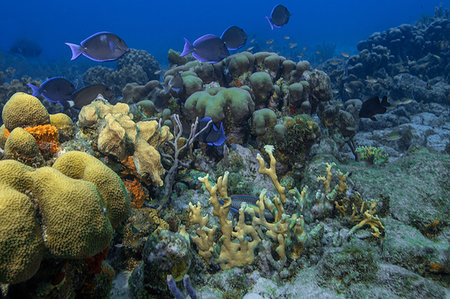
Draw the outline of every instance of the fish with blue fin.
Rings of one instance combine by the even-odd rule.
[[[100,93],[103,97],[103,98],[109,101],[113,98],[113,91],[106,86],[102,84],[94,84],[82,88],[75,91],[72,95],[73,108],[80,110],[82,107],[87,105],[97,98]]]
[[[52,77],[43,82],[39,87],[32,84],[27,84],[33,91],[32,95],[36,97],[42,95],[46,99],[51,102],[56,103],[60,103],[66,109],[73,106],[72,99],[72,95],[75,90],[74,86],[71,82],[66,79],[62,77]]]
[[[224,42],[218,37],[212,34],[207,34],[202,36],[193,42],[192,45],[185,37],[185,43],[183,51],[179,56],[184,56],[192,52],[193,57],[202,62],[216,63],[222,60],[230,55],[230,54]]]
[[[183,79],[180,73],[180,72],[177,71],[171,79],[169,80],[167,88],[165,92],[165,94],[168,94],[170,92],[173,96],[177,97],[184,93],[184,84]]]
[[[381,102],[378,96],[375,97],[370,98],[363,102],[361,108],[359,112],[359,117],[362,118],[369,118],[375,121],[377,119],[373,116],[377,114],[382,114],[386,112],[388,110],[385,108],[390,106],[386,96],[383,96]]]
[[[72,52],[71,60],[73,60],[80,56],[81,54],[90,59],[98,62],[111,61],[116,60],[129,50],[128,46],[125,43],[120,37],[112,33],[108,32],[99,32],[90,36],[84,40],[79,45],[71,43],[64,43],[69,46]]]
[[[259,208],[256,204],[256,203],[259,199],[258,197],[249,195],[230,195],[231,201],[231,205],[230,210],[232,213],[239,214],[239,210],[241,207],[241,203],[245,203],[250,207],[254,209],[256,213],[259,213]],[[268,221],[274,221],[274,217],[270,211],[266,209],[265,208],[264,215],[265,219]],[[219,203],[223,205],[223,201],[219,199]]]
[[[198,140],[210,146],[221,146],[227,139],[225,135],[223,127],[223,123],[221,122],[219,130],[215,125],[210,117],[205,117],[198,122],[197,128],[197,132],[203,131],[197,135],[197,140]]]
[[[243,29],[237,26],[230,26],[230,27],[226,29],[220,37],[225,44],[228,50],[237,50],[245,45],[247,41],[248,36]]]
[[[286,24],[287,24],[291,15],[288,9],[284,6],[280,4],[276,6],[272,9],[272,11],[269,18],[267,15],[266,18],[270,25],[272,30],[273,30],[274,27],[279,28],[280,28]]]

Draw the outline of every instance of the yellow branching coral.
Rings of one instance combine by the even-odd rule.
[[[376,211],[377,202],[368,203],[362,200],[359,193],[355,192],[350,192],[346,182],[348,174],[343,174],[341,171],[337,170],[338,182],[332,189],[331,187],[331,183],[333,175],[331,169],[336,164],[332,163],[327,165],[327,174],[326,178],[320,176],[316,179],[323,182],[324,190],[320,194],[322,198],[325,198],[334,204],[336,210],[344,217],[349,216],[351,221],[358,223],[350,230],[349,235],[353,233],[358,229],[366,225],[369,225],[373,231],[372,235],[376,237],[381,237],[383,234],[384,228],[379,218],[375,215]]]
[[[263,240],[269,240],[279,262],[284,263],[288,257],[293,259],[298,257],[300,253],[306,238],[303,217],[296,214],[290,216],[285,214],[283,204],[286,200],[285,188],[280,185],[275,170],[276,161],[272,153],[273,147],[267,145],[265,148],[270,158],[270,168],[266,168],[264,161],[260,155],[257,156],[260,166],[259,172],[269,176],[280,196],[274,196],[273,201],[267,198],[265,189],[261,193],[255,207],[243,204],[240,209],[237,223],[234,228],[231,221],[227,219],[231,204],[231,199],[227,193],[227,183],[229,172],[225,173],[223,177],[219,177],[215,185],[212,187],[207,176],[199,179],[204,185],[210,196],[209,200],[213,208],[213,213],[219,220],[221,235],[218,242],[214,242],[214,235],[216,228],[207,228],[208,217],[201,217],[201,204],[194,205],[190,204],[190,224],[199,226],[193,239],[199,248],[199,253],[209,264],[212,257],[223,269],[229,269],[233,267],[251,264],[255,258],[256,251]],[[275,221],[269,222],[266,218],[265,211],[269,210]],[[213,256],[215,247],[220,248],[218,257]],[[251,219],[251,223],[246,222],[247,214]],[[305,188],[303,193],[307,193]]]
[[[258,153],[257,158],[260,167],[259,169],[259,173],[262,174],[269,176],[276,189],[280,195],[280,199],[283,204],[286,203],[285,188],[280,185],[276,172],[276,161],[273,155],[273,153],[274,147],[270,145],[266,145],[264,148],[270,159],[270,167],[268,170],[265,166],[264,160],[262,158]]]

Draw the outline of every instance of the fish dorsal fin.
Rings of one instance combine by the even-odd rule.
[[[387,100],[387,96],[383,96],[381,103],[381,105],[386,107],[391,105],[389,103]]]

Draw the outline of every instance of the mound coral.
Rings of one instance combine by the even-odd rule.
[[[3,121],[7,130],[11,131],[17,127],[32,127],[34,126],[50,124],[50,118],[48,113],[46,109],[42,104],[40,100],[35,97],[22,92],[18,92],[13,95],[3,107],[2,116]]]
[[[201,118],[206,117],[211,117],[214,123],[219,126],[222,121],[224,124],[225,131],[231,135],[230,140],[236,142],[242,139],[246,127],[248,126],[247,121],[254,109],[254,104],[249,93],[245,90],[240,88],[212,88],[205,91],[200,91],[193,94],[186,100],[185,107],[189,114],[191,114],[193,118],[197,117]]]
[[[30,166],[40,166],[44,164],[44,159],[41,153],[38,145],[35,138],[31,134],[21,127],[16,127],[10,134],[6,134],[8,138],[5,143],[4,149],[6,158],[16,160]]]
[[[13,160],[0,161],[0,215],[2,220],[0,224],[0,282],[14,284],[29,279],[36,273],[43,258],[44,249],[54,258],[83,259],[93,256],[108,246],[112,238],[113,228],[110,223],[116,225],[128,216],[129,208],[128,198],[123,184],[117,175],[95,158],[81,152],[69,152],[57,159],[54,166],[35,169]]]

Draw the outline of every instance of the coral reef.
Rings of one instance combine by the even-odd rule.
[[[96,84],[104,84],[113,90],[116,96],[120,96],[124,87],[125,87],[127,83],[133,83],[144,84],[151,80],[159,79],[159,75],[155,73],[160,70],[159,65],[153,56],[144,50],[130,49],[117,60],[117,70],[100,66],[93,67],[87,70],[83,75],[83,80],[85,85]]]
[[[436,15],[430,22],[413,25],[405,24],[380,32],[373,33],[367,40],[360,41],[357,46],[360,53],[349,58],[344,67],[340,64],[334,64],[332,59],[321,67],[330,75],[332,86],[337,90],[344,100],[355,98],[369,97],[378,94],[385,94],[396,99],[410,98],[427,102],[445,103],[449,101],[450,79],[448,75],[450,69],[448,52],[450,29],[450,19]]]
[[[125,219],[128,215],[127,205],[110,204],[115,197],[102,190],[113,191],[117,202],[127,203],[128,199],[126,193],[116,193],[117,189],[124,189],[124,185],[112,171],[94,158],[84,153],[69,152],[59,158],[55,163],[55,167],[45,167],[33,169],[13,160],[1,161],[1,195],[6,198],[2,203],[1,212],[8,221],[2,223],[2,239],[0,240],[2,256],[2,283],[17,283],[28,279],[35,274],[43,257],[43,248],[47,250],[52,257],[75,259],[91,257],[109,245],[113,231],[111,224],[105,213],[114,216],[121,207],[121,219],[115,219],[111,217],[114,222]],[[87,169],[85,177],[79,177],[75,179],[60,172],[58,168],[64,170],[71,169],[74,162],[79,159],[84,163],[91,163],[91,170]],[[22,226],[24,231],[28,231],[27,242],[13,234],[18,225]],[[113,181],[103,181],[105,171],[118,179]],[[96,181],[93,177],[101,178],[103,182],[95,186],[88,181]],[[19,213],[23,210],[23,215],[14,216],[9,213]],[[9,236],[16,238],[14,242],[8,241]]]
[[[88,140],[97,145],[97,149],[101,154],[115,157],[119,162],[132,155],[137,173],[142,179],[147,179],[157,186],[161,186],[164,183],[160,177],[164,172],[160,160],[160,155],[156,148],[161,144],[173,138],[167,126],[159,127],[158,121],[142,121],[135,123],[132,115],[127,104],[119,103],[114,106],[101,100],[97,100],[82,108],[79,115],[78,125],[82,131],[79,137]]]
[[[133,271],[129,281],[131,288],[132,296],[145,298],[151,296],[165,297],[170,296],[170,292],[167,286],[167,275],[171,275],[175,281],[180,281],[190,267],[191,259],[189,251],[189,243],[187,235],[183,235],[183,232],[178,233],[174,233],[167,230],[156,230],[153,234],[149,236],[145,244],[143,255],[143,263]]]
[[[213,237],[217,227],[211,228],[207,226],[209,221],[208,217],[201,217],[201,204],[194,205],[190,204],[190,219],[191,225],[197,225],[196,234],[192,239],[199,249],[199,255],[203,257],[206,263],[211,263],[211,259],[223,269],[230,269],[237,266],[252,264],[255,259],[256,248],[265,240],[270,242],[274,252],[267,252],[274,264],[286,264],[287,258],[294,259],[298,257],[306,237],[302,215],[286,215],[282,204],[286,202],[285,188],[280,185],[275,170],[276,161],[272,153],[274,147],[266,146],[265,148],[270,158],[270,168],[264,167],[264,161],[261,156],[257,157],[260,166],[259,173],[264,174],[270,177],[279,195],[274,197],[272,202],[266,195],[266,190],[262,191],[256,203],[257,207],[242,205],[239,211],[239,219],[234,228],[231,221],[227,219],[231,206],[231,200],[227,193],[227,186],[228,172],[223,177],[219,177],[216,185],[212,187],[207,177],[199,178],[210,195],[210,203],[213,207],[213,215],[219,218],[221,235],[217,244]],[[272,215],[275,222],[268,222],[265,213],[267,208]],[[252,220],[250,225],[245,223],[245,214],[249,214]],[[218,256],[213,255],[216,246],[220,247]]]
[[[22,92],[18,92],[11,96],[4,106],[2,112],[2,118],[4,123],[7,130],[11,131],[17,127],[32,127],[34,126],[50,124],[50,120],[49,115],[46,109],[37,98]]]

